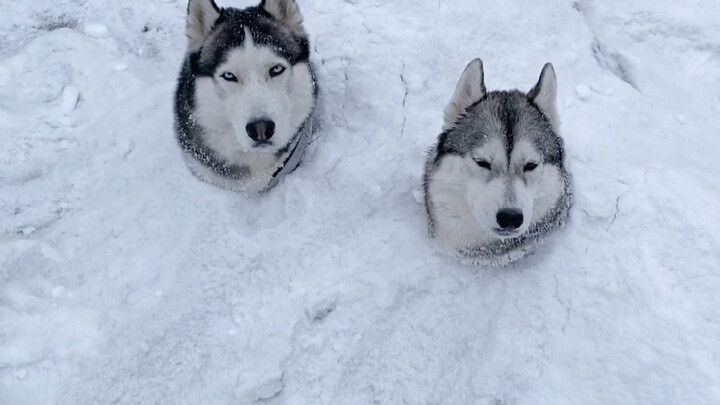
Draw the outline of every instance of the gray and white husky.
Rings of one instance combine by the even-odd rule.
[[[213,0],[190,0],[188,6],[187,33],[189,44],[179,77],[175,99],[175,124],[177,136],[191,170],[203,180],[224,188],[251,193],[263,192],[273,187],[281,177],[297,167],[310,140],[314,126],[317,87],[309,56],[309,39],[303,27],[303,16],[294,0],[264,0],[257,6],[244,9],[219,8]]]
[[[424,178],[425,199],[430,235],[439,246],[475,263],[487,265],[503,265],[523,257],[532,251],[545,234],[565,224],[572,201],[570,178],[564,166],[564,146],[558,131],[559,124],[556,106],[556,78],[552,64],[546,64],[536,85],[527,93],[516,90],[488,92],[485,87],[482,60],[476,59],[469,64],[461,76],[451,101],[445,110],[445,121],[443,130],[427,159]]]

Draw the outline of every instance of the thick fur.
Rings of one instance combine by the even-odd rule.
[[[309,42],[302,24],[303,18],[294,0],[264,0],[257,6],[244,9],[220,8],[211,0],[191,0],[188,6],[187,36],[189,40],[187,54],[182,66],[175,95],[175,125],[178,138],[192,172],[203,180],[221,187],[249,193],[263,192],[274,186],[280,176],[291,171],[297,166],[314,129],[317,94],[316,82],[309,56]],[[269,140],[260,142],[248,135],[248,125],[258,121],[272,121],[275,131]],[[271,70],[279,66],[284,70],[278,75],[271,74]]]
[[[428,224],[431,238],[441,247],[475,263],[489,265],[503,265],[523,257],[533,251],[542,237],[566,222],[572,201],[570,177],[565,169],[563,142],[557,131],[559,125],[555,100],[557,92],[555,74],[551,64],[544,67],[537,85],[528,94],[516,90],[487,92],[484,83],[482,62],[477,58],[464,70],[452,99],[445,110],[444,131],[430,152],[425,166],[424,185]],[[499,225],[498,212],[505,209],[511,209],[522,214],[522,225],[514,229],[504,229]]]

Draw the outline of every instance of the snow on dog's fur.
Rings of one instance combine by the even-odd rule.
[[[202,179],[218,186],[244,192],[262,192],[274,186],[280,176],[292,171],[299,163],[312,132],[317,90],[309,55],[309,41],[302,25],[303,17],[294,0],[264,0],[257,6],[244,9],[220,8],[211,0],[191,0],[188,6],[187,34],[189,45],[178,83],[175,109],[177,135],[191,170]]]
[[[477,58],[469,64],[461,76],[451,101],[445,111],[444,131],[430,152],[425,169],[425,198],[430,234],[439,246],[476,263],[501,266],[524,256],[533,250],[543,235],[566,222],[571,202],[570,178],[564,167],[563,141],[558,134],[559,124],[556,107],[556,78],[552,64],[545,65],[538,82],[527,94],[516,90],[486,92],[482,62]]]

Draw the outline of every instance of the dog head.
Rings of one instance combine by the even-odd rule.
[[[527,93],[516,91],[486,92],[482,62],[477,58],[467,66],[458,83],[454,94],[445,111],[444,131],[438,144],[438,159],[451,155],[457,167],[454,172],[462,174],[453,178],[462,182],[463,197],[478,223],[500,239],[516,237],[527,231],[533,222],[542,218],[554,205],[562,189],[562,141],[556,132],[558,124],[556,109],[556,79],[552,65],[546,64],[536,85]]]
[[[189,39],[189,61],[195,80],[195,120],[208,131],[208,142],[217,149],[225,151],[274,153],[286,146],[311,112],[314,105],[315,86],[309,63],[309,42],[302,25],[303,17],[294,0],[263,0],[258,6],[245,9],[219,8],[213,0],[190,0],[188,7],[187,35]]]

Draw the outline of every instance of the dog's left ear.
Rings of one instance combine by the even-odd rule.
[[[543,67],[538,83],[526,94],[531,102],[537,106],[549,120],[554,131],[558,132],[559,126],[559,120],[557,112],[556,100],[557,96],[557,84],[555,72],[552,64],[548,63]]]
[[[268,13],[275,19],[287,26],[294,32],[298,34],[305,35],[304,29],[302,25],[304,19],[295,1],[296,0],[263,0],[259,6]]]

